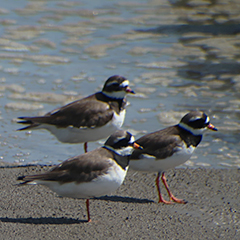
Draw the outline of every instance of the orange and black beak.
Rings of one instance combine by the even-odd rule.
[[[218,130],[213,124],[209,123],[207,127],[209,129],[214,131],[218,131]]]
[[[136,149],[144,150],[142,149],[144,148],[135,142],[133,144],[133,148]]]
[[[125,89],[126,92],[129,93],[135,94],[135,92],[128,86],[126,86]]]

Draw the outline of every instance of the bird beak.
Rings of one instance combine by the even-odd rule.
[[[218,131],[218,130],[213,124],[209,123],[210,124],[206,127],[209,129],[214,131]]]
[[[126,88],[125,86],[125,91],[128,93],[136,94],[135,93],[128,85]]]
[[[133,148],[136,149],[144,150],[142,149],[144,148],[135,142],[133,144]]]

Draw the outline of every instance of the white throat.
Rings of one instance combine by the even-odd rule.
[[[126,95],[126,92],[125,91],[121,91],[109,92],[102,91],[103,94],[110,98],[117,99],[124,99]]]
[[[203,134],[207,129],[207,127],[198,129],[194,129],[191,127],[181,122],[179,124],[180,127],[192,133],[193,135],[198,136]]]
[[[115,149],[109,146],[105,146],[105,148],[109,149],[109,150],[114,152],[118,154],[118,155],[125,156],[130,156],[132,154],[133,150],[134,150],[132,146],[130,146],[120,149]]]

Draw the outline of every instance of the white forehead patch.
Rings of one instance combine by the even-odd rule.
[[[132,143],[135,141],[134,135],[133,137],[132,135],[129,142]]]
[[[125,87],[129,86],[129,81],[127,80],[125,80],[119,85],[124,88]]]
[[[209,119],[208,115],[205,121],[205,125],[206,124],[210,122],[210,117]]]

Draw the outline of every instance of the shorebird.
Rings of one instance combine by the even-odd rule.
[[[182,118],[179,124],[154,132],[147,134],[136,140],[136,143],[142,146],[142,149],[138,149],[133,151],[129,165],[131,169],[138,171],[158,172],[156,183],[159,199],[159,201],[167,204],[172,203],[171,200],[178,203],[187,203],[184,200],[176,198],[171,192],[167,183],[164,171],[182,164],[190,158],[194,150],[198,145],[201,142],[203,133],[208,129],[215,131],[217,130],[210,122],[209,117],[204,113],[200,111],[191,111]],[[170,201],[164,200],[161,194],[159,183],[160,176],[169,196]]]
[[[122,130],[118,130],[112,135],[108,139],[105,143],[104,146],[78,156],[76,156],[65,161],[58,165],[48,172],[40,174],[27,176],[21,176],[16,179],[24,182],[19,184],[40,184],[46,186],[59,195],[63,197],[78,198],[86,199],[86,205],[88,221],[91,222],[89,206],[89,199],[91,198],[103,196],[114,191],[123,183],[128,169],[130,156],[134,148],[142,148],[134,142],[134,137],[128,132]]]
[[[129,81],[124,77],[117,75],[115,75],[108,78],[101,91],[82,99],[78,100],[56,109],[42,116],[28,117],[19,117],[20,121],[18,123],[29,125],[17,130],[26,130],[45,129],[52,133],[58,140],[64,143],[84,143],[84,149],[87,153],[87,142],[100,140],[109,136],[122,126],[125,118],[126,109],[125,109],[127,101],[125,97],[128,92],[134,94],[134,92],[129,86]]]

